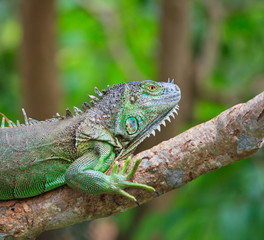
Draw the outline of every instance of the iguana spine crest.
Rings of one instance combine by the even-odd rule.
[[[79,115],[85,112],[93,106],[94,106],[96,102],[106,94],[111,88],[108,84],[107,86],[107,90],[102,89],[104,90],[100,91],[96,86],[94,89],[95,93],[97,94],[99,98],[96,97],[92,95],[87,95],[92,99],[89,103],[85,102],[82,105],[82,107],[83,111],[77,107],[75,106],[73,107],[74,111],[74,115],[67,107],[65,116],[62,116],[58,113],[53,117],[49,119],[43,120],[48,122],[52,121],[61,120],[68,118],[71,118],[75,116]],[[30,117],[28,117],[24,108],[22,108],[22,111],[24,119],[24,125],[23,123],[21,124],[18,119],[16,123],[16,124],[5,116],[4,114],[0,112],[1,116],[2,114],[2,119],[1,128],[5,128],[5,122],[9,123],[8,124],[8,127],[12,128],[15,127],[31,125],[35,124],[39,122],[43,122],[44,121],[39,121]],[[175,118],[174,113],[178,115],[177,110],[179,110],[179,106],[177,105],[174,109],[172,113],[165,119],[160,123],[165,126],[166,126],[165,120],[171,121],[170,119],[171,115],[174,119]],[[174,79],[170,80],[170,78],[168,78],[168,83],[174,83]],[[155,130],[153,130],[154,132],[149,133],[155,135]],[[157,127],[158,131],[160,131],[160,126]]]

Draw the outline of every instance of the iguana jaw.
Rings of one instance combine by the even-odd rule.
[[[166,125],[166,120],[170,122],[171,122],[171,117],[175,118],[175,115],[179,115],[178,114],[177,110],[179,110],[179,106],[177,103],[177,105],[163,115],[153,123],[149,125],[152,126],[148,129],[147,127],[144,131],[142,131],[140,135],[139,135],[131,142],[127,145],[119,155],[117,159],[123,159],[123,158],[128,156],[137,146],[147,138],[151,136],[151,135],[155,136],[155,132],[156,130],[161,131],[161,125],[167,126]]]
[[[175,113],[176,115],[178,114],[177,109],[178,111],[179,107],[177,104],[176,106],[164,114],[165,115],[160,116],[157,120],[150,124],[151,127],[148,130],[147,128],[139,135],[141,136],[136,137],[135,141],[138,142],[138,141],[141,142],[146,138],[151,136],[151,135],[155,136],[155,132],[156,130],[161,131],[161,125],[167,126],[166,125],[166,120],[170,122],[171,122],[170,116],[171,117],[175,118]]]
[[[151,135],[155,136],[155,132],[156,130],[161,131],[161,125],[167,126],[166,125],[166,120],[170,122],[171,122],[171,117],[175,118],[175,115],[179,115],[178,114],[177,110],[179,110],[179,106],[177,105],[169,111],[156,121],[148,131],[148,132],[143,140]],[[144,132],[143,134],[145,134]]]

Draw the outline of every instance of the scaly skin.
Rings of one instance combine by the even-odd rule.
[[[160,129],[160,124],[165,124],[165,120],[175,113],[181,96],[180,89],[173,82],[160,83],[148,80],[139,82],[123,83],[112,87],[102,93],[96,89],[99,99],[91,96],[95,101],[91,101],[92,106],[84,105],[84,112],[75,107],[75,115],[71,114],[69,110],[66,111],[66,117],[59,117],[39,122],[25,116],[25,124],[15,124],[4,116],[0,133],[0,200],[32,197],[51,190],[65,184],[76,190],[90,194],[115,193],[125,196],[132,200],[137,201],[134,197],[123,190],[128,187],[137,187],[149,190],[155,191],[153,187],[128,181],[134,174],[141,160],[138,160],[130,173],[125,174],[130,160],[129,156],[142,141],[151,134],[155,134],[155,129]],[[118,160],[128,157],[123,169],[117,174]],[[109,176],[104,173],[115,160],[113,173]],[[9,127],[4,126],[5,120],[9,123]]]

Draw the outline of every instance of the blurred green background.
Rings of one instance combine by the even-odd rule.
[[[0,111],[12,120],[21,119],[21,107],[25,107],[30,116],[42,119],[54,115],[56,111],[63,113],[66,107],[79,106],[88,99],[87,95],[93,93],[94,85],[101,89],[117,83],[147,79],[162,81],[172,77],[181,88],[183,97],[180,103],[179,117],[155,138],[150,138],[140,149],[148,148],[193,126],[210,119],[235,104],[248,100],[264,90],[264,0],[163,0],[158,1],[150,0],[51,0],[41,1],[27,0],[0,0]],[[196,239],[209,240],[236,239],[240,240],[264,239],[264,168],[263,163],[264,151],[263,149],[250,159],[244,160],[203,176],[178,189],[142,206],[112,217],[83,223],[63,229],[45,233],[38,239],[108,239],[140,239],[182,239],[191,240]]]

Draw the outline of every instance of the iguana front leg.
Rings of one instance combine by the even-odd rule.
[[[129,182],[128,180],[131,178],[136,171],[138,166],[142,159],[137,160],[131,172],[126,175],[125,174],[129,164],[131,157],[128,158],[122,170],[118,174],[117,172],[118,162],[116,162],[114,166],[113,173],[109,176],[103,173],[110,167],[115,158],[115,153],[113,152],[113,148],[110,144],[102,142],[96,142],[94,146],[93,150],[81,157],[74,161],[67,170],[65,174],[65,180],[67,184],[74,189],[90,194],[113,193],[120,194],[127,197],[132,200],[136,201],[135,197],[122,190],[128,187],[137,187],[145,189],[152,191],[155,191],[155,189],[149,186],[141,184]]]

